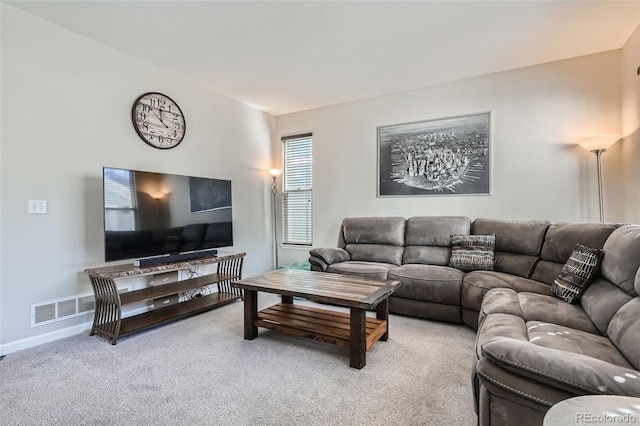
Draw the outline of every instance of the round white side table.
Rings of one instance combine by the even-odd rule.
[[[544,418],[543,426],[589,425],[595,426],[602,425],[612,426],[610,425],[640,426],[640,398],[614,395],[589,395],[571,398],[563,401],[551,407]]]

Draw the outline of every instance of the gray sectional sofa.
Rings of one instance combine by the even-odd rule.
[[[390,309],[393,313],[466,324],[477,329],[476,360],[472,375],[479,425],[541,425],[545,414],[552,405],[570,397],[591,394],[615,394],[640,397],[640,225],[553,223],[544,220],[512,221],[458,217],[371,217],[344,219],[340,228],[338,247],[312,249],[309,258],[312,270],[400,280],[403,285],[390,297]],[[599,272],[576,303],[568,303],[553,293],[552,286],[577,244],[604,251]],[[449,266],[451,235],[495,235],[493,270],[464,271]]]

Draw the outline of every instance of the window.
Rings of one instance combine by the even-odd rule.
[[[104,180],[105,226],[105,230],[110,231],[132,231],[137,229],[136,217],[137,201],[135,190],[135,179],[133,171],[118,169],[105,169]]]
[[[305,134],[282,138],[283,146],[283,244],[312,246],[312,134]]]

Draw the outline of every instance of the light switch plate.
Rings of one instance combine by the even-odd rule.
[[[46,214],[47,212],[47,201],[45,200],[29,200],[28,205],[28,213],[31,214]]]

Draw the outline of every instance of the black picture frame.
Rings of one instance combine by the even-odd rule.
[[[382,126],[377,127],[378,150],[377,197],[401,197],[447,195],[490,195],[490,146],[491,112],[478,113],[414,122]]]

